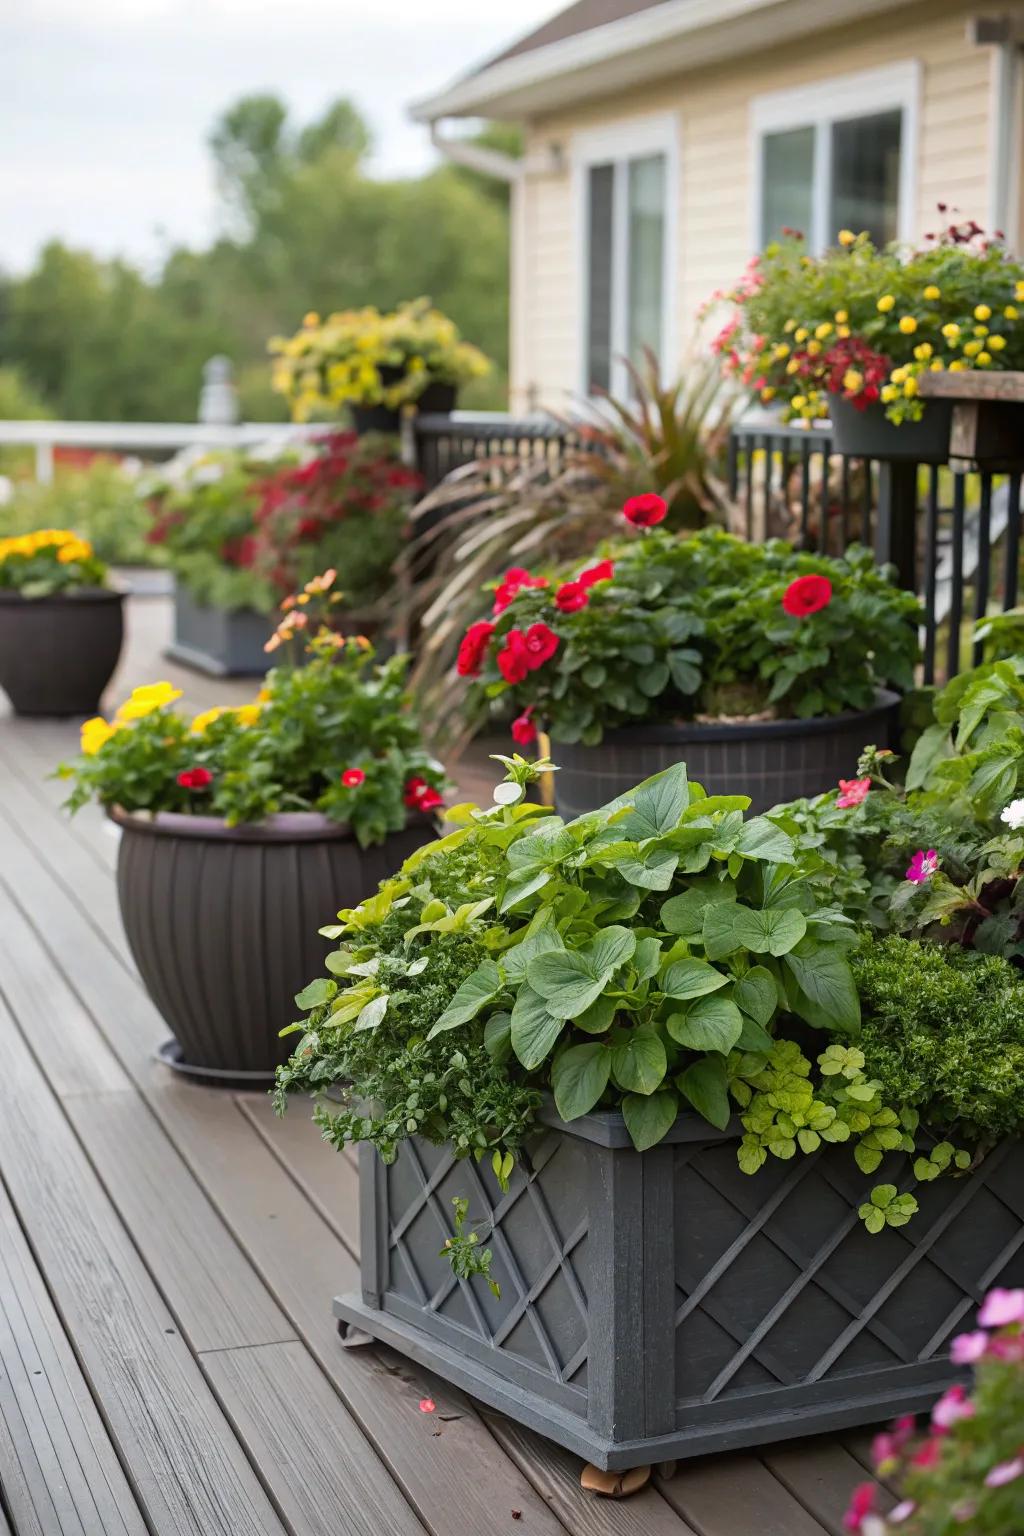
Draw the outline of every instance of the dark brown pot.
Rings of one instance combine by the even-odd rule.
[[[139,973],[180,1046],[179,1066],[200,1076],[230,1080],[271,1073],[294,1047],[295,1037],[280,1038],[280,1031],[299,1016],[293,996],[324,971],[324,958],[332,946],[317,933],[342,908],[358,905],[414,851],[435,836],[434,819],[423,814],[380,844],[363,850],[349,829],[313,812],[275,816],[262,823],[229,828],[218,818],[169,813],[131,814],[115,809],[109,813],[122,830],[117,877],[122,920]]]
[[[29,716],[90,716],[98,713],[102,694],[116,666],[123,642],[123,593],[97,588],[29,599],[14,591],[0,591],[0,685],[7,693],[16,714]]]
[[[943,464],[949,458],[952,403],[944,400],[928,400],[921,421],[907,421],[897,425],[889,421],[881,404],[872,404],[861,410],[840,395],[832,395],[829,401],[834,450],[839,454],[870,459],[912,461],[923,464]]]
[[[373,432],[397,434],[400,430],[401,412],[383,405],[369,406],[351,406],[351,412],[354,429],[360,436]],[[454,410],[457,397],[457,386],[435,380],[429,384],[415,402],[417,412],[423,414],[449,414]],[[384,367],[380,371],[385,386],[396,383],[402,376],[401,369]]]
[[[809,720],[790,719],[734,724],[721,723],[637,726],[608,731],[598,746],[552,742],[551,755],[560,768],[554,777],[558,813],[567,820],[602,806],[650,776],[678,762],[686,762],[689,779],[701,784],[710,795],[750,795],[752,814],[793,799],[813,796],[835,786],[840,777],[853,777],[860,752],[865,745],[892,746],[898,726],[899,697],[880,689],[874,709]]]

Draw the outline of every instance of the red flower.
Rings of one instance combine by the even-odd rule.
[[[485,657],[488,645],[495,626],[487,621],[480,621],[470,625],[460,645],[456,665],[458,675],[470,677],[478,675]]]
[[[529,670],[535,670],[546,663],[556,652],[560,643],[559,638],[546,624],[539,622],[530,626],[525,635],[525,645],[527,656],[527,665]]]
[[[511,723],[511,734],[516,744],[524,746],[531,744],[537,737],[537,730],[531,718],[534,706],[530,706]]]
[[[785,613],[798,618],[811,615],[827,606],[832,599],[832,584],[827,577],[816,574],[808,574],[794,579],[787,588],[782,598],[782,605]]]
[[[874,1510],[876,1489],[873,1483],[862,1483],[856,1488],[843,1522],[843,1530],[857,1534],[862,1531],[864,1521]]]
[[[555,596],[555,606],[563,613],[577,612],[589,604],[589,596],[586,586],[579,580],[571,580],[559,587]]]
[[[583,587],[588,588],[599,582],[613,579],[614,573],[614,565],[611,560],[605,559],[582,571],[577,579]]]
[[[354,767],[345,770],[341,775],[341,781],[342,785],[348,788],[357,788],[365,782],[366,775],[362,769]]]
[[[668,509],[666,501],[655,493],[645,493],[628,499],[623,506],[623,514],[628,522],[637,527],[644,528],[652,527],[664,520],[667,515]]]
[[[509,631],[504,648],[497,654],[497,666],[504,680],[511,685],[522,682],[531,668],[530,654],[527,648],[526,638],[521,630],[516,628]]]
[[[426,811],[437,808],[443,804],[443,799],[439,792],[421,778],[413,777],[406,783],[403,796],[405,805],[410,808]]]
[[[430,811],[443,805],[443,798],[437,790],[428,786],[420,794],[416,804],[421,811]]]
[[[837,808],[849,808],[858,806],[864,801],[871,788],[871,777],[864,777],[850,780],[844,779],[839,780],[839,794],[836,801]]]
[[[206,788],[212,783],[213,775],[207,768],[199,766],[194,768],[180,771],[177,776],[177,782],[180,787],[192,790],[201,790]]]
[[[506,609],[520,590],[526,588],[543,588],[549,584],[545,578],[533,577],[529,571],[519,566],[507,570],[495,593],[493,611],[496,616]]]

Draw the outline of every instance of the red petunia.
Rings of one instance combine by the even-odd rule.
[[[527,648],[526,638],[521,630],[515,628],[508,632],[505,645],[497,656],[497,666],[505,682],[512,685],[522,682],[531,668],[530,654]]]
[[[817,574],[808,574],[794,579],[787,588],[782,598],[783,609],[789,615],[800,618],[814,614],[828,605],[832,597],[832,583],[827,577]]]
[[[365,782],[366,774],[361,768],[354,767],[344,770],[341,776],[341,781],[342,785],[348,788],[357,788]]]
[[[526,632],[524,641],[528,670],[535,670],[546,663],[556,652],[560,643],[559,638],[546,624],[539,622],[532,625]]]
[[[443,796],[435,789],[428,786],[420,795],[416,804],[421,811],[430,811],[443,805]]]
[[[614,565],[611,560],[605,559],[582,571],[577,579],[583,587],[588,588],[599,582],[614,579]]]
[[[563,613],[577,612],[589,604],[589,594],[585,585],[579,580],[571,580],[560,586],[555,595],[555,606]]]
[[[405,805],[410,808],[428,811],[443,805],[443,799],[439,792],[420,777],[413,777],[405,784],[403,797]]]
[[[660,496],[655,493],[645,493],[628,499],[623,506],[623,515],[634,527],[649,528],[661,523],[667,515],[668,509],[667,502]]]
[[[459,675],[469,677],[476,676],[480,670],[495,626],[487,621],[480,621],[470,625],[460,645],[456,665],[456,669]]]
[[[206,788],[212,783],[213,775],[207,768],[199,766],[194,768],[180,771],[177,776],[177,782],[180,787],[192,790],[201,790]]]
[[[528,706],[524,712],[511,723],[511,734],[516,744],[523,746],[530,745],[537,737],[537,729],[532,720],[534,706]]]
[[[496,616],[506,609],[520,590],[531,588],[545,588],[548,584],[547,579],[540,577],[533,577],[529,571],[520,567],[513,567],[506,571],[505,575],[495,592],[493,611]]]

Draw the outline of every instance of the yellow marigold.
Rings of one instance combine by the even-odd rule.
[[[945,364],[941,358],[934,358],[929,365],[930,371],[943,371]]]
[[[258,720],[261,710],[261,705],[256,702],[238,707],[235,711],[236,716],[240,724],[244,726],[250,726]]]
[[[190,728],[191,732],[197,734],[203,734],[210,724],[226,712],[226,706],[214,706],[198,714],[193,718]]]
[[[809,333],[806,327],[799,327],[794,333],[794,340],[798,342],[803,342],[807,340]]]
[[[837,324],[845,324],[849,318],[848,313],[844,308],[835,312],[834,318]]]
[[[807,355],[813,357],[818,356],[822,350],[822,346],[820,341],[813,339],[807,342],[806,347]]]
[[[792,333],[795,329],[797,323],[795,319],[790,318],[785,321],[783,329],[786,334]]]
[[[897,399],[899,392],[895,386],[888,383],[881,387],[880,396],[883,403],[887,404],[891,403]]]
[[[975,360],[978,366],[985,367],[992,363],[992,359],[990,354],[987,350],[982,350],[977,355]]]
[[[806,397],[802,395],[797,395],[792,398],[791,403],[793,409],[797,411],[802,411],[807,404]]]
[[[972,340],[965,343],[963,349],[965,356],[975,358],[983,349],[981,340]]]
[[[962,359],[952,359],[948,366],[949,371],[963,371],[967,366]]]
[[[1019,302],[1024,302],[1024,281],[1018,281],[1015,286],[1015,299]]]
[[[815,329],[815,337],[820,340],[824,339],[830,335],[833,329],[832,322],[825,321],[818,324]]]
[[[958,340],[960,335],[960,326],[955,322],[950,322],[942,326],[942,334],[946,339],[955,344]]]
[[[903,334],[910,335],[917,331],[918,323],[915,317],[911,315],[904,315],[900,317],[898,324],[899,329]]]
[[[901,367],[894,370],[891,375],[891,381],[895,384],[900,385],[904,383],[909,373],[908,367]]]
[[[102,747],[115,733],[117,729],[115,725],[107,722],[103,717],[97,716],[85,721],[81,727],[80,736],[81,753],[89,756],[96,755]]]
[[[837,326],[837,336],[843,339],[848,338],[851,334],[851,328],[845,324],[841,324]]]
[[[855,243],[856,237],[855,233],[848,229],[844,229],[839,232],[838,237],[840,245],[847,247]]]
[[[845,390],[852,393],[856,393],[860,391],[864,382],[864,377],[862,373],[855,369],[851,368],[846,370],[843,377],[843,386]]]
[[[267,687],[262,687],[257,694],[257,702],[262,704],[268,702],[272,696],[271,690]]]
[[[973,314],[975,319],[979,321],[985,321],[991,318],[992,312],[990,306],[983,304],[979,304],[974,309]]]
[[[903,392],[906,397],[912,397],[918,395],[919,387],[916,377],[910,375],[903,384]]]
[[[978,324],[973,327],[973,335],[976,337],[984,338],[988,336],[989,332],[988,327],[982,324]]]
[[[926,300],[931,301],[938,300],[941,296],[941,291],[937,285],[933,284],[928,284],[923,291],[923,296]]]
[[[129,699],[122,704],[116,713],[117,720],[122,722],[141,719],[158,709],[165,707],[182,696],[181,690],[174,688],[170,682],[161,681],[154,684],[141,686],[134,689]]]
[[[998,334],[992,334],[988,340],[988,346],[991,351],[1000,351],[1004,349],[1006,345],[1006,338]]]
[[[894,308],[896,301],[894,296],[887,294],[879,298],[877,302],[877,308],[880,313],[888,313]]]
[[[767,386],[760,391],[760,399],[766,403],[772,400],[776,393],[775,387]]]
[[[799,369],[800,365],[799,361],[795,359],[791,359],[787,364],[786,369],[787,374],[795,374]]]
[[[316,311],[311,311],[306,313],[303,319],[303,326],[309,328],[314,328],[320,326],[320,316]]]
[[[933,350],[932,345],[927,342],[923,342],[915,346],[914,351],[915,358],[920,361],[926,361],[931,358]]]
[[[1003,311],[1004,317],[1011,320],[1015,320],[1019,318],[1019,312],[1014,305],[1006,305]]]
[[[779,359],[784,359],[788,357],[791,349],[787,343],[778,343],[774,349],[774,356]]]

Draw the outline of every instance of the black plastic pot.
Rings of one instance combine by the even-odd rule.
[[[681,1115],[663,1143],[641,1154],[631,1148],[621,1115],[603,1110],[566,1124],[548,1107],[538,1134],[516,1163],[507,1193],[499,1189],[489,1166],[418,1139],[400,1142],[396,1162],[386,1167],[369,1145],[360,1148],[361,1292],[334,1303],[341,1321],[387,1343],[484,1402],[603,1468],[619,1469],[867,1424],[924,1409],[963,1372],[949,1362],[949,1340],[971,1322],[977,1302],[990,1286],[1024,1286],[1024,1141],[1004,1141],[967,1177],[916,1186],[920,1209],[906,1227],[869,1235],[857,1215],[876,1183],[914,1184],[907,1155],[891,1154],[873,1176],[861,1175],[848,1147],[836,1146],[786,1162],[771,1157],[755,1176],[737,1167],[738,1121],[719,1133],[693,1113]],[[501,1294],[494,1298],[483,1276],[457,1280],[443,1251],[457,1197],[467,1198]]]
[[[843,455],[882,460],[908,460],[924,464],[943,464],[949,458],[952,403],[945,400],[928,400],[921,420],[896,424],[888,420],[880,403],[869,405],[862,410],[839,395],[831,395],[829,405],[834,451]]]
[[[135,963],[151,997],[173,1031],[178,1048],[162,1053],[170,1063],[195,1076],[230,1081],[269,1077],[296,1044],[278,1033],[298,1016],[293,996],[323,971],[330,944],[317,933],[341,908],[356,906],[412,852],[435,836],[434,819],[418,814],[403,831],[363,850],[349,829],[315,813],[293,813],[230,829],[218,818],[167,813],[131,814],[114,809],[110,816],[122,828],[117,877],[121,915]]]
[[[13,591],[0,591],[0,685],[7,693],[16,714],[28,716],[90,716],[99,713],[101,696],[118,662],[123,640],[123,593],[102,589],[84,589],[46,597],[27,598]]]
[[[360,435],[376,432],[396,434],[401,428],[401,411],[382,405],[369,406],[351,406],[351,412],[354,430]],[[457,397],[457,386],[433,380],[415,402],[417,412],[424,414],[449,414],[454,410]],[[400,369],[383,368],[379,371],[386,386],[397,382],[403,375]]]
[[[598,808],[651,775],[683,760],[690,779],[701,784],[709,794],[742,794],[751,796],[751,812],[757,813],[785,801],[821,793],[835,786],[840,777],[853,777],[858,756],[865,745],[896,746],[900,700],[896,694],[880,689],[874,709],[808,720],[786,719],[763,722],[635,726],[607,732],[598,747],[552,741],[551,754],[560,771],[554,776],[557,810],[566,820]]]

